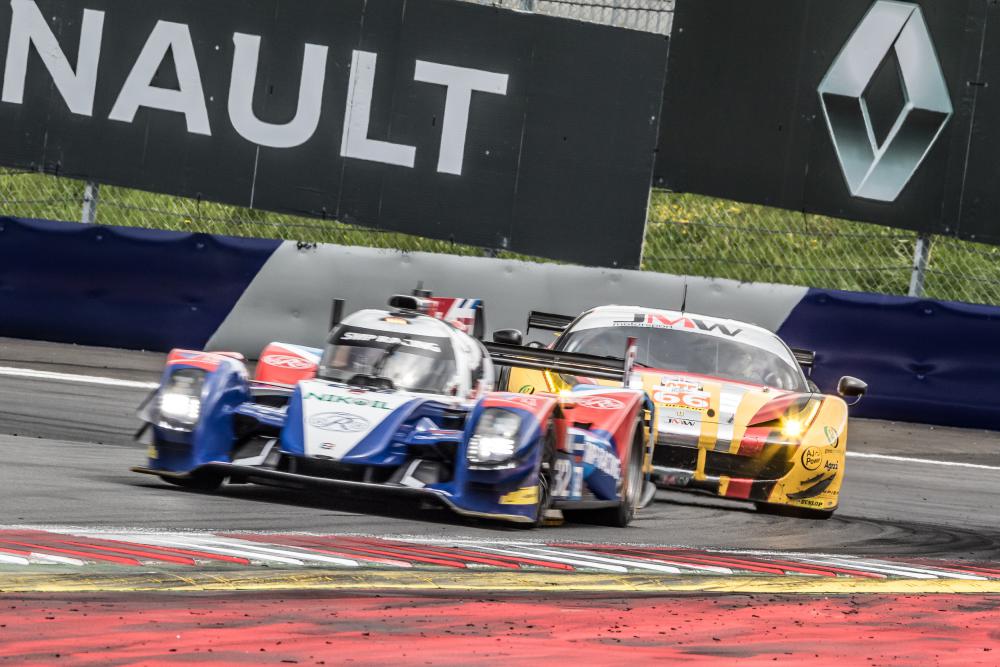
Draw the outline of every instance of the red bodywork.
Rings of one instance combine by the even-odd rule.
[[[318,367],[318,360],[314,356],[296,348],[278,343],[271,343],[262,352],[255,371],[254,381],[277,384],[294,385],[303,380],[315,378]]]
[[[498,392],[490,394],[483,402],[483,407],[512,407],[530,412],[540,424],[551,423],[556,435],[557,448],[561,451],[572,451],[567,442],[567,427],[576,426],[591,431],[603,431],[611,435],[619,457],[623,464],[627,461],[630,448],[644,399],[641,391],[610,389],[606,391],[595,391],[558,395],[545,393],[529,394]]]

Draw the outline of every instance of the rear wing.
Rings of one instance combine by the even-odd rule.
[[[526,332],[535,329],[563,332],[575,319],[574,317],[537,311],[530,311],[528,317]]]
[[[804,349],[790,348],[796,361],[805,372],[807,376],[810,375],[815,363],[816,352]]]
[[[626,353],[625,359],[621,360],[611,358],[493,342],[483,342],[494,364],[503,367],[521,368],[554,372],[564,374],[611,380],[627,384],[635,354]]]

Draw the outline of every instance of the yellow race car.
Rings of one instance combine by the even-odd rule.
[[[747,323],[675,311],[629,306],[602,306],[574,318],[532,311],[527,327],[556,331],[555,350],[620,359],[630,349],[635,355],[629,386],[646,390],[656,442],[647,470],[658,487],[707,491],[723,497],[753,501],[759,510],[821,519],[829,517],[836,511],[844,474],[849,406],[839,397],[822,394],[808,376],[815,355],[809,352],[790,349],[775,333]],[[524,368],[512,368],[506,378],[508,390],[524,393],[559,392],[579,384],[604,384],[608,381]],[[845,375],[838,384],[838,394],[858,401],[868,388],[865,382]],[[496,332],[498,342],[520,343],[522,336],[516,329]]]

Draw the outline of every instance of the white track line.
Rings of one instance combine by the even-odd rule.
[[[573,551],[559,549],[537,548],[528,548],[522,547],[522,550],[538,552],[540,560],[546,558],[550,555],[563,556],[569,556],[585,560],[624,566],[630,568],[647,570],[675,574],[681,573],[682,569],[666,564],[634,560],[609,554],[605,555],[599,555],[585,550]]]
[[[847,451],[847,457],[863,458],[899,462],[925,464],[986,470],[1000,471],[1000,466],[991,466],[987,465],[925,459],[866,453]]]
[[[899,563],[873,559],[864,559],[862,562],[879,566],[889,567],[897,569],[905,573],[916,572],[935,575],[941,578],[946,578],[972,580],[987,580],[987,577],[941,568],[919,566],[903,562]]]
[[[31,559],[35,559],[55,563],[72,565],[77,566],[82,566],[86,564],[84,560],[59,555],[35,552],[31,552],[30,555]]]
[[[831,558],[827,559],[811,558],[803,558],[799,562],[833,566],[843,569],[851,569],[863,572],[876,573],[913,579],[940,579],[939,575],[928,572],[922,572],[914,569],[891,566],[851,559],[841,559]]]
[[[526,548],[508,548],[502,549],[480,546],[478,550],[496,553],[509,556],[526,557],[536,560],[544,560],[558,562],[575,566],[583,567],[619,573],[627,573],[629,569],[620,565],[605,564],[582,558],[578,558],[575,553],[571,558],[560,555],[541,554],[534,550],[530,550]]]
[[[199,545],[209,544],[243,550],[249,553],[255,551],[265,555],[275,554],[283,556],[351,567],[359,567],[358,561],[345,558],[340,558],[304,550],[294,550],[286,548],[274,548],[285,546],[278,544],[260,544],[224,539],[198,541]]]
[[[124,387],[124,388],[153,389],[159,386],[158,383],[124,380],[113,378],[97,376],[80,375],[11,367],[0,367],[0,376],[19,377],[31,379],[45,380]]]
[[[27,565],[29,562],[27,558],[19,556],[12,554],[0,553],[0,563],[9,564]]]
[[[158,538],[145,542],[151,546],[160,545],[195,550],[199,550],[214,553],[245,558],[252,561],[272,561],[290,565],[303,566],[304,562],[300,559],[270,554],[261,551],[241,548],[223,547],[207,545],[200,541],[190,540],[179,538],[174,539]]]

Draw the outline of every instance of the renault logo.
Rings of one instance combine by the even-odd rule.
[[[831,66],[818,89],[823,111],[845,179],[853,196],[878,201],[891,202],[896,200],[915,173],[952,115],[953,108],[938,58],[920,7],[914,4],[887,0],[880,0],[875,3],[855,30]],[[896,58],[904,102],[901,111],[883,140],[878,143],[866,99],[866,92],[884,62],[893,52]]]

